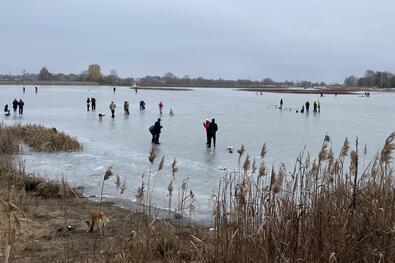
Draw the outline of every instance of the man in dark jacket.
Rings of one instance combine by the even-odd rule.
[[[96,99],[97,98],[93,97],[91,99],[91,107],[92,111],[95,111],[96,109]]]
[[[87,98],[87,111],[91,110],[90,109],[90,105],[91,101],[90,98]]]
[[[21,98],[19,102],[18,101],[19,110],[19,114],[23,114],[24,103]]]
[[[305,104],[306,112],[309,112],[309,108],[310,104],[308,100]]]
[[[152,142],[156,144],[160,144],[159,139],[161,131],[161,130],[163,127],[160,122],[161,122],[161,120],[159,117],[158,120],[155,122],[153,130],[153,135]]]
[[[18,103],[17,99],[14,99],[12,103],[14,112],[16,112],[18,107]]]
[[[211,147],[211,142],[213,139],[213,146],[216,147],[216,133],[218,129],[217,123],[216,125],[215,120],[216,119],[212,119],[212,120],[208,128],[208,131],[209,139],[207,147]]]

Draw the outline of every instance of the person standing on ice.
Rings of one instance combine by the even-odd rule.
[[[211,122],[208,129],[209,137],[208,145],[207,146],[208,148],[211,147],[211,142],[213,139],[213,146],[216,147],[216,132],[218,131],[218,127],[216,123],[215,124],[215,119],[211,119],[213,120]]]
[[[16,98],[15,98],[12,103],[14,112],[16,112],[18,107],[18,102]]]
[[[92,111],[95,111],[96,109],[96,99],[97,98],[93,97],[91,99],[91,107]]]
[[[209,134],[208,130],[210,123],[209,119],[205,119],[207,120],[203,123],[203,125],[206,131],[206,145],[210,144],[209,143]]]
[[[87,103],[86,101],[87,105],[87,111],[90,111],[90,105],[91,101],[90,98],[87,98]]]
[[[129,111],[129,103],[130,102],[126,101],[124,103],[124,111],[125,113],[123,114],[128,115],[130,114]]]
[[[19,114],[23,115],[24,102],[23,102],[21,98],[19,102],[18,101],[19,110]]]
[[[110,105],[109,106],[110,110],[112,115],[111,118],[115,118],[115,114],[116,104],[112,101]]]
[[[159,107],[160,114],[162,114],[162,112],[164,105],[162,101],[160,101],[158,105]]]

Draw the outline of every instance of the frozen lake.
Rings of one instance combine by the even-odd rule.
[[[54,178],[65,177],[73,184],[85,186],[87,195],[96,195],[100,193],[99,185],[108,166],[112,166],[114,172],[127,180],[128,188],[121,197],[133,201],[136,188],[141,184],[141,175],[148,172],[149,166],[148,157],[151,147],[151,136],[148,129],[158,118],[158,102],[162,100],[165,106],[162,121],[161,145],[157,147],[156,171],[160,158],[165,155],[165,170],[158,176],[154,204],[162,207],[171,176],[170,169],[172,160],[177,159],[179,169],[176,175],[175,190],[180,186],[183,179],[188,178],[188,184],[197,197],[196,214],[198,218],[207,218],[211,213],[210,198],[223,174],[223,168],[234,169],[237,164],[237,149],[243,143],[251,157],[259,156],[262,145],[266,142],[268,149],[266,165],[278,167],[282,162],[286,163],[288,168],[293,168],[294,160],[305,145],[312,155],[319,151],[324,136],[327,132],[332,138],[334,149],[338,153],[346,136],[353,142],[358,135],[361,148],[367,143],[370,156],[376,152],[390,133],[395,130],[395,95],[391,93],[374,93],[368,98],[351,95],[328,96],[265,93],[261,96],[253,92],[234,91],[230,89],[196,89],[192,91],[154,91],[140,90],[137,94],[127,87],[118,87],[114,94],[111,87],[87,87],[55,86],[39,87],[38,94],[34,94],[34,87],[26,85],[26,93],[22,94],[22,86],[0,86],[0,102],[3,107],[7,102],[11,108],[13,98],[23,99],[25,103],[24,116],[13,115],[6,117],[2,114],[0,121],[6,124],[23,123],[33,123],[56,128],[78,138],[83,144],[83,151],[75,153],[26,153],[22,155],[28,171]],[[202,124],[206,118],[215,118],[219,128],[217,135],[217,148],[207,149],[205,143],[205,131]],[[321,103],[321,113],[300,114],[294,112],[307,100],[311,102],[319,99]],[[97,112],[86,112],[86,101],[87,97],[97,97]],[[117,104],[116,119],[110,119],[109,105],[112,100]],[[115,185],[107,182],[104,193],[109,196],[115,196]],[[129,100],[131,115],[127,116],[123,115],[123,104],[124,100]],[[146,112],[140,112],[138,103],[142,98],[146,103]],[[284,110],[281,111],[275,107],[279,102],[281,97],[284,101]],[[226,151],[227,146],[233,146],[236,152],[231,154]],[[99,122],[98,113],[106,113],[105,117]],[[169,117],[169,108],[174,110],[175,116]],[[173,199],[177,200],[177,193],[173,193]]]

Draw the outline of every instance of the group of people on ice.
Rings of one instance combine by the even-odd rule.
[[[318,100],[313,102],[313,112],[316,112],[314,113],[320,112],[320,101]],[[310,105],[309,101],[305,101],[307,102],[301,107],[300,113],[304,113],[304,111],[309,112],[310,106]]]
[[[13,110],[15,113],[18,109],[18,113],[21,115],[23,114],[24,104],[23,100],[21,98],[19,101],[15,98],[12,103]],[[4,112],[6,116],[8,116],[10,115],[10,111],[9,106],[7,103],[4,108]]]
[[[87,98],[86,105],[87,111],[96,111],[96,98],[92,97],[93,98]],[[115,101],[111,101],[109,108],[111,113],[111,117],[115,119],[115,112],[117,105],[113,102]],[[129,101],[125,101],[123,105],[124,111],[124,115],[129,115],[130,113],[129,109],[130,105],[129,106]],[[146,108],[146,103],[142,99],[139,103],[140,111],[144,111]],[[162,115],[163,111],[164,105],[162,101],[161,100],[158,104],[159,110],[159,114]],[[171,117],[175,115],[172,108],[170,108],[169,114]],[[101,113],[100,112],[99,117],[100,119],[106,115]]]
[[[206,144],[209,149],[211,147],[211,143],[213,142],[213,146],[216,147],[216,133],[218,130],[218,126],[215,121],[215,119],[212,119],[210,123],[209,119],[205,119],[207,120],[203,123],[203,125],[206,131],[206,137],[207,139]]]
[[[306,103],[302,105],[301,109],[300,110],[300,113],[309,112],[310,108],[310,102],[308,101],[306,101]],[[318,113],[316,112],[320,112],[320,101],[318,100],[313,102],[313,112]],[[279,108],[280,110],[284,108],[283,107],[284,102],[282,98],[280,100],[280,104]],[[297,114],[299,111],[297,110],[296,111]]]

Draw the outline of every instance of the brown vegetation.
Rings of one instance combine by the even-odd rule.
[[[302,153],[293,169],[289,171],[282,165],[278,171],[266,169],[263,156],[259,165],[250,164],[247,156],[239,173],[226,175],[215,198],[216,204],[214,212],[216,231],[213,250],[209,261],[226,262],[389,262],[395,262],[395,195],[392,170],[390,166],[391,155],[395,145],[395,132],[387,140],[381,153],[377,155],[368,167],[360,167],[358,144],[350,153],[347,139],[338,157],[332,152],[330,138],[326,136],[321,150],[317,158],[312,161],[308,154]],[[348,161],[349,167],[344,166]]]
[[[32,125],[0,126],[0,154],[14,154],[19,152],[19,146],[21,143],[25,143],[37,151],[53,152],[60,151],[69,151],[80,150],[82,147],[78,141],[62,132],[58,132],[55,128],[47,128],[40,125]]]

